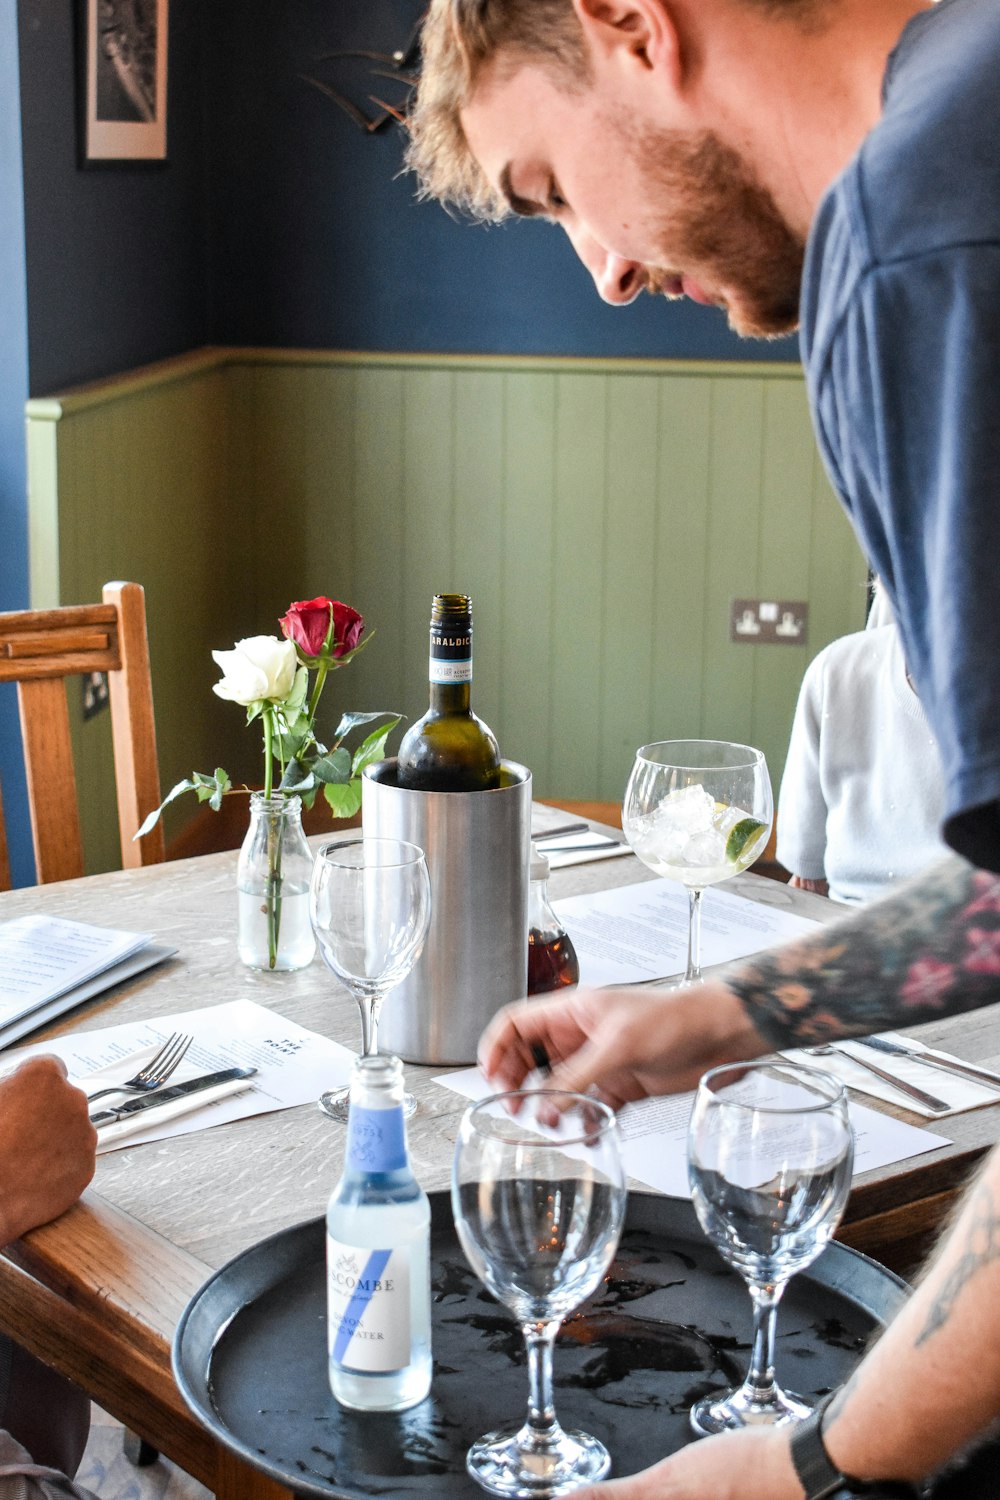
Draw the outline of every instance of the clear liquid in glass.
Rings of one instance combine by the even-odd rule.
[[[749,1280],[779,1285],[814,1261],[832,1236],[838,1219],[832,1209],[842,1194],[844,1166],[843,1155],[815,1170],[784,1174],[779,1183],[759,1188],[738,1186],[719,1173],[692,1162],[690,1174],[695,1210],[704,1232],[728,1262]]]

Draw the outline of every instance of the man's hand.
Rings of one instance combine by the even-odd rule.
[[[802,1500],[803,1491],[792,1466],[788,1430],[756,1428],[693,1442],[658,1464],[635,1475],[574,1492],[574,1500]]]
[[[56,1217],[75,1202],[94,1174],[97,1133],[89,1121],[87,1096],[68,1082],[63,1061],[51,1055],[30,1058],[0,1083],[0,1246],[5,1245],[33,1228]]]
[[[484,1033],[479,1046],[479,1064],[498,1089],[517,1089],[544,1057],[552,1069],[548,1087],[580,1092],[595,1084],[603,1098],[613,1107],[642,1097],[692,1089],[708,1067],[756,1056],[772,1050],[750,1023],[739,999],[721,980],[709,981],[670,992],[641,989],[576,989],[559,997],[518,1002],[501,1010]]]

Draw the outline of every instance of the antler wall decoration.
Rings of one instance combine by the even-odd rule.
[[[341,63],[351,60],[370,65],[363,70],[366,79],[379,78],[391,81],[394,86],[401,86],[402,91],[394,104],[371,92],[367,94],[364,108],[324,78],[303,74],[301,78],[331,100],[365,133],[374,134],[393,121],[405,125],[407,107],[419,76],[420,35],[425,12],[422,8],[404,42],[393,50],[363,49],[338,49],[321,54],[316,60],[317,66]],[[376,112],[372,113],[366,108],[374,104]]]

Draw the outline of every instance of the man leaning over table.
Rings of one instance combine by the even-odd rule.
[[[26,1061],[0,1082],[0,1246],[9,1244],[30,1230],[59,1216],[76,1201],[94,1174],[97,1133],[89,1121],[86,1095],[68,1082],[64,1065],[55,1057],[41,1056]],[[75,1473],[86,1443],[90,1418],[89,1398],[10,1341],[0,1337],[0,1500],[95,1500],[91,1493],[71,1483],[66,1475]]]
[[[409,161],[427,193],[487,219],[520,213],[561,225],[606,302],[625,305],[644,291],[719,305],[740,334],[769,336],[799,325],[813,422],[829,474],[892,603],[912,675],[941,754],[946,786],[944,838],[956,854],[911,883],[810,939],[762,956],[696,988],[667,994],[582,993],[504,1012],[485,1037],[480,1057],[499,1085],[517,1085],[532,1066],[532,1045],[547,1047],[558,1087],[597,1084],[613,1102],[692,1086],[708,1066],[787,1045],[911,1024],[993,1003],[1000,995],[1000,610],[994,570],[1000,547],[1000,6],[989,0],[548,0],[431,0],[423,38],[421,79],[410,121]],[[850,1472],[922,1476],[1000,1410],[1000,1164],[992,1156],[923,1287],[825,1419],[830,1454]],[[786,1431],[732,1434],[695,1445],[642,1476],[600,1488],[608,1497],[800,1498]]]

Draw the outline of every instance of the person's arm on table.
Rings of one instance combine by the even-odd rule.
[[[793,888],[803,890],[826,897],[829,893],[829,883],[824,879],[810,879],[794,873],[789,879],[788,885]]]
[[[59,1215],[75,1202],[94,1174],[97,1133],[89,1121],[86,1095],[68,1082],[64,1063],[54,1056],[30,1058],[0,1082],[0,1247]]]
[[[979,870],[954,855],[877,900],[793,943],[767,951],[697,985],[666,992],[653,989],[581,990],[548,999],[519,1002],[500,1011],[481,1039],[480,1065],[499,1088],[517,1088],[534,1067],[540,1047],[552,1066],[551,1087],[579,1090],[596,1084],[612,1106],[644,1096],[690,1089],[707,1068],[785,1047],[923,1023],[1000,1001],[1000,876]]]
[[[1000,1150],[994,1150],[914,1295],[831,1404],[823,1425],[823,1440],[829,1459],[842,1473],[864,1481],[925,1479],[980,1433],[1000,1414]],[[789,1428],[747,1430],[693,1443],[643,1473],[579,1491],[579,1500],[802,1500],[803,1488],[792,1465]]]

